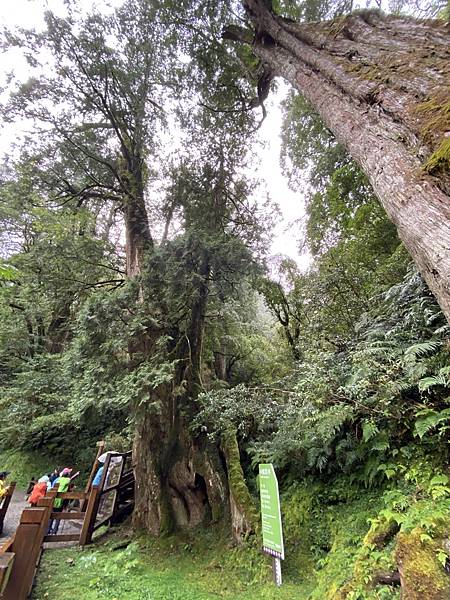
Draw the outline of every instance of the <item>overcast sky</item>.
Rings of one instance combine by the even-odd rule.
[[[286,178],[282,174],[279,163],[281,122],[282,118],[280,104],[287,91],[287,85],[281,84],[278,93],[272,96],[267,105],[268,115],[260,130],[260,135],[265,145],[259,152],[261,163],[259,170],[259,176],[264,179],[271,199],[279,205],[283,217],[281,223],[275,227],[272,253],[288,255],[298,261],[301,267],[306,267],[309,261],[308,256],[300,256],[298,250],[299,226],[293,224],[304,216],[304,202],[302,195],[289,189]],[[27,28],[43,28],[43,11],[50,9],[62,15],[64,11],[63,0],[0,0],[0,24],[9,27],[19,26]],[[18,51],[0,57],[0,87],[5,86],[6,74],[11,71],[23,78],[27,77],[28,67]],[[0,143],[0,154],[4,154],[16,136],[14,131],[9,127],[1,132]],[[119,5],[122,0],[103,0],[95,2],[91,0],[79,0],[79,3],[87,8],[94,6],[101,6],[104,12],[106,6],[113,7]]]

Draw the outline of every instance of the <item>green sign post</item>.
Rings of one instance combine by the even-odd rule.
[[[284,549],[278,483],[276,475],[272,464],[259,464],[259,471],[260,494],[261,506],[262,527],[263,543],[263,551],[273,557],[273,567],[275,583],[279,586],[282,582],[281,575],[281,564],[280,560],[284,558]]]

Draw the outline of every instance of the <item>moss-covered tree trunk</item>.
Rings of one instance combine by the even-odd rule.
[[[155,399],[158,407],[153,410],[146,409],[138,418],[134,450],[136,481],[136,499],[134,515],[134,522],[137,527],[143,527],[154,535],[159,535],[178,529],[192,528],[212,521],[216,522],[229,517],[228,488],[226,476],[215,446],[209,446],[206,439],[195,439],[189,431],[189,424],[182,412],[182,404],[173,394],[172,390],[165,388],[158,391],[159,399],[152,398],[152,404]]]
[[[185,334],[181,334],[175,349],[176,366],[173,383],[161,386],[137,414],[137,428],[134,449],[134,458],[136,478],[136,499],[134,517],[135,525],[146,529],[156,536],[178,529],[187,529],[211,522],[229,519],[230,511],[228,484],[225,469],[216,445],[208,443],[206,436],[194,436],[189,427],[196,410],[196,398],[201,388],[201,357],[206,309],[208,298],[209,263],[206,259],[201,261],[199,270],[196,276],[197,288],[193,298],[189,323]]]
[[[239,448],[235,431],[229,430],[223,434],[221,446],[225,457],[226,463],[229,492],[229,498],[231,514],[231,526],[233,537],[237,542],[241,542],[251,534],[255,533],[257,529],[259,520],[257,511],[247,486],[241,464]]]
[[[298,24],[274,14],[267,0],[242,0],[255,30],[253,40],[248,31],[231,28],[225,33],[226,37],[253,45],[253,51],[263,62],[265,74],[260,83],[260,99],[267,93],[267,82],[274,76],[282,76],[304,95],[322,117],[326,125],[365,171],[388,215],[396,225],[401,238],[450,321],[450,34],[448,24],[389,16],[370,11],[365,11],[329,22]]]
[[[438,550],[442,549],[436,541],[423,542],[420,537],[424,532],[417,528],[410,533],[401,533],[397,535],[395,555],[400,575],[401,585],[401,600],[448,600],[450,596],[450,578],[437,559]]]

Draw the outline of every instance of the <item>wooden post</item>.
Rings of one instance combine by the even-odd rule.
[[[14,560],[15,554],[11,552],[0,553],[0,598],[8,582]]]
[[[49,526],[50,517],[53,507],[54,497],[44,497],[38,501],[37,507],[45,509],[45,518],[42,523],[41,529],[43,530],[43,536],[47,535],[47,531]]]
[[[50,523],[51,515],[53,508],[54,501],[57,495],[57,490],[50,490],[45,497],[38,501],[38,507],[41,507],[45,509],[45,516],[43,520],[39,534],[42,539],[42,544],[47,534]],[[42,552],[42,547],[38,558],[36,567],[38,566]]]
[[[92,486],[88,501],[84,519],[80,535],[79,542],[81,546],[91,543],[100,500],[100,488],[97,486]]]
[[[13,544],[10,550],[15,554],[15,558],[12,568],[10,577],[2,596],[3,600],[26,600],[32,585],[36,569],[36,564],[41,551],[42,541],[40,533],[42,530],[42,524],[46,519],[47,512],[45,508],[29,508],[22,512],[21,520],[16,532]]]
[[[97,444],[98,449],[96,457],[93,463],[90,475],[88,479],[88,481],[85,488],[85,492],[87,495],[90,491],[91,486],[96,472],[98,468],[98,458],[104,453],[105,443],[104,441],[98,441]]]

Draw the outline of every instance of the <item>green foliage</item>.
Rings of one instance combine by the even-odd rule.
[[[439,437],[442,437],[449,428],[448,422],[450,418],[450,409],[445,409],[438,412],[429,408],[425,408],[425,409],[417,411],[416,415],[417,419],[415,425],[415,432],[419,437],[421,439],[428,433],[433,430],[437,430]]]
[[[88,550],[70,549],[56,550],[44,556],[33,598],[40,599],[46,592],[58,600],[74,600],[82,589],[85,600],[97,600],[108,595],[114,598],[128,597],[132,600],[167,600],[196,599],[209,600],[218,596],[235,600],[280,599],[292,600],[298,598],[299,588],[295,581],[287,581],[281,589],[276,589],[270,579],[271,570],[268,561],[256,547],[237,548],[227,545],[227,538],[216,532],[214,534],[199,530],[189,536],[153,540],[142,538],[129,542],[125,549],[114,549],[124,543],[119,534],[105,543]]]
[[[61,458],[59,453],[52,455],[48,453],[0,449],[0,460],[1,470],[11,471],[8,477],[8,481],[16,481],[19,490],[25,490],[32,478],[40,477],[50,472],[57,466],[61,466]]]
[[[33,137],[16,163],[2,167],[0,222],[8,260],[0,264],[0,448],[6,469],[12,463],[22,482],[29,473],[22,457],[42,453],[39,469],[49,468],[45,453],[84,467],[90,463],[95,440],[104,436],[110,449],[130,448],[135,418],[150,413],[165,432],[180,411],[194,434],[231,453],[230,488],[251,507],[257,462],[273,462],[278,469],[283,495],[288,583],[281,591],[268,587],[269,570],[255,540],[244,548],[228,547],[229,538],[217,540],[217,528],[167,540],[131,542],[125,550],[104,546],[81,554],[75,550],[47,556],[36,593],[67,599],[78,597],[81,584],[85,598],[206,598],[218,596],[237,598],[303,597],[312,600],[395,600],[399,591],[377,583],[376,573],[395,570],[395,547],[414,541],[428,548],[427,564],[440,569],[447,559],[441,538],[447,535],[450,487],[447,475],[450,383],[449,325],[409,260],[367,179],[303,99],[292,95],[286,100],[282,159],[291,184],[306,193],[305,244],[313,259],[305,273],[284,256],[272,261],[270,275],[264,267],[270,226],[277,216],[273,206],[261,200],[257,182],[242,175],[251,165],[255,118],[248,108],[260,67],[247,49],[234,50],[220,41],[224,21],[232,18],[228,3],[127,1],[107,14],[82,12],[71,2],[65,19],[47,12],[45,32],[6,32],[5,48],[19,45],[41,76],[17,84],[2,113],[9,120],[31,118],[48,134]],[[274,2],[275,12],[305,21],[343,14],[350,8],[345,1]],[[431,120],[423,125],[425,138],[442,125],[446,104],[423,106]],[[435,175],[444,168],[447,147],[427,165]],[[167,130],[180,131],[172,156],[167,151]],[[130,265],[138,253],[137,277]]]
[[[4,263],[0,263],[0,281],[14,281],[18,276],[18,270],[13,267],[9,265]]]
[[[317,21],[333,18],[343,14],[349,13],[352,9],[352,2],[347,0],[304,0],[300,1],[290,0],[275,0],[273,3],[273,10],[277,13],[294,20],[302,22]]]
[[[283,496],[284,528],[288,546],[286,566],[290,569],[304,569],[314,580],[311,598],[317,599],[356,598],[363,600],[374,600],[399,598],[399,589],[383,586],[376,578],[381,573],[392,573],[397,569],[394,553],[397,546],[402,543],[405,536],[420,529],[420,541],[416,551],[420,552],[420,544],[427,544],[432,550],[430,559],[436,571],[445,558],[442,543],[442,536],[448,529],[449,492],[447,476],[439,472],[440,467],[425,459],[410,457],[404,462],[398,462],[393,466],[397,471],[397,481],[382,485],[382,489],[365,491],[350,482],[348,476],[341,476],[319,483],[315,480],[292,484]]]
[[[238,386],[231,389],[209,392],[199,398],[203,408],[197,420],[197,426],[204,425],[211,436],[225,430],[230,423],[236,428],[240,439],[254,462],[272,462],[291,474],[347,472],[367,485],[376,485],[384,478],[392,478],[396,471],[388,465],[405,451],[404,446],[416,434],[430,452],[436,440],[446,435],[448,424],[448,411],[445,407],[448,395],[447,379],[449,355],[445,342],[447,331],[442,315],[414,272],[410,272],[402,284],[389,289],[357,326],[357,334],[349,350],[338,352],[310,350],[300,364],[285,378],[265,387],[253,388]]]

